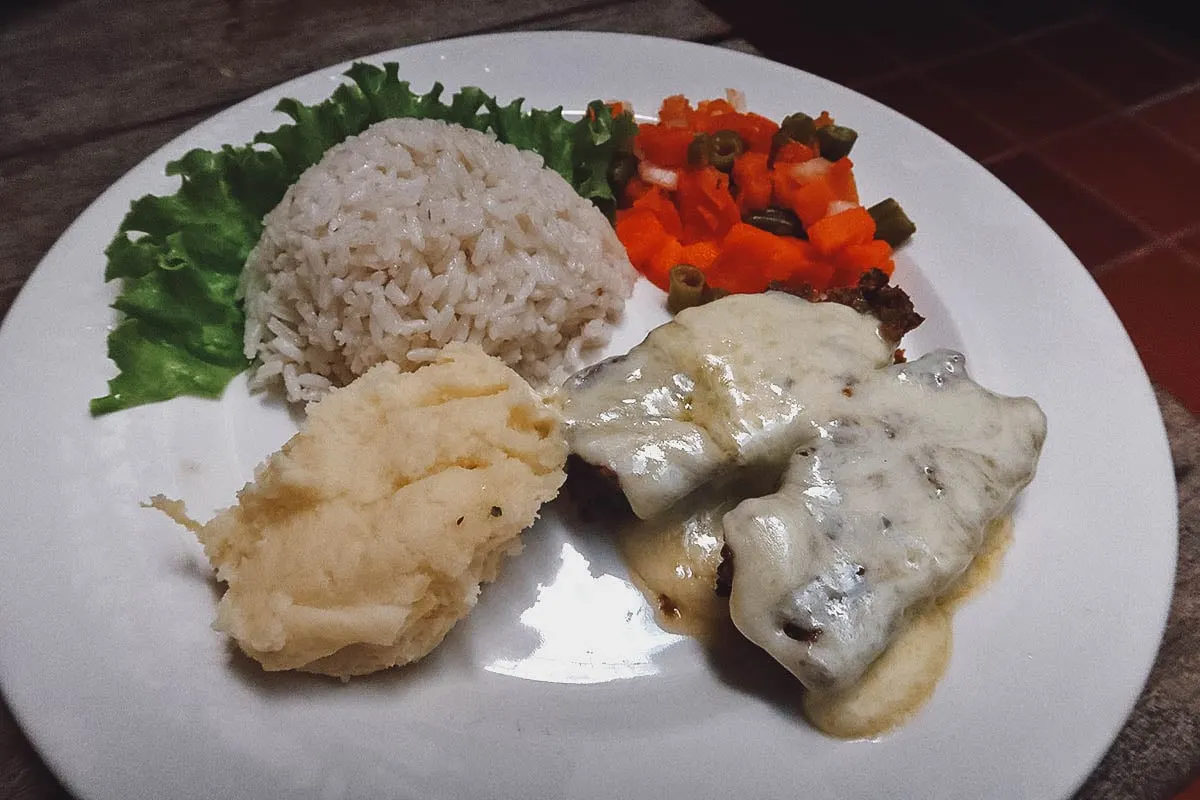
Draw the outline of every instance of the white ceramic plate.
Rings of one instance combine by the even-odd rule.
[[[864,199],[897,196],[921,229],[902,256],[898,277],[930,320],[906,342],[912,354],[941,344],[964,349],[975,377],[998,391],[1036,397],[1048,415],[1050,432],[1037,478],[1020,502],[1002,579],[957,615],[952,665],[928,707],[904,729],[875,742],[841,742],[818,735],[788,709],[793,688],[761,672],[713,664],[694,642],[659,632],[607,540],[571,530],[567,508],[552,508],[470,618],[426,662],[345,685],[306,676],[266,675],[247,665],[210,626],[218,594],[197,543],[159,514],[138,505],[155,492],[185,499],[200,518],[229,503],[256,463],[295,430],[287,412],[235,382],[220,402],[184,398],[92,419],[85,408],[114,371],[104,352],[114,287],[102,283],[103,249],[134,197],[173,189],[163,166],[190,148],[242,142],[285,121],[270,109],[284,95],[315,102],[332,92],[346,64],[311,74],[241,103],[168,144],[102,194],[50,251],[14,305],[0,334],[0,372],[9,383],[1,396],[0,678],[9,703],[47,761],[79,797],[500,798],[725,797],[778,798],[1063,798],[1086,776],[1124,720],[1150,667],[1163,628],[1174,568],[1176,526],[1174,489],[1164,432],[1147,378],[1118,320],[1076,259],[1043,222],[989,173],[927,130],[867,98],[816,77],[749,56],[691,44],[626,36],[550,33],[494,36],[427,44],[369,58],[397,61],[414,86],[476,84],[504,98],[578,110],[594,97],[625,99],[649,114],[672,92],[700,99],[741,87],[753,109],[776,118],[797,109],[830,111],[863,134],[853,154]],[[643,284],[611,349],[624,350],[665,317],[655,293]]]

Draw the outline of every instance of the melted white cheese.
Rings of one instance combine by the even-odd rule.
[[[583,460],[613,471],[635,515],[645,519],[658,515],[691,492],[734,467],[784,462],[799,443],[813,437],[843,397],[843,389],[891,362],[893,347],[879,336],[875,319],[835,303],[816,304],[775,292],[757,295],[736,295],[679,313],[674,321],[656,329],[626,356],[606,361],[572,378],[565,386],[564,419],[569,445]]]
[[[969,379],[961,354],[938,350],[914,362],[879,371],[854,386],[852,396],[842,398],[814,441],[795,451],[776,494],[746,500],[723,518],[724,532],[735,558],[730,610],[734,623],[747,638],[761,646],[810,689],[842,688],[857,681],[897,634],[909,609],[944,592],[964,571],[981,547],[987,525],[1002,515],[1033,476],[1045,431],[1045,417],[1032,399],[999,397]]]
[[[639,521],[618,531],[619,548],[633,580],[655,610],[658,624],[666,630],[705,639],[729,624],[727,601],[716,594],[717,573],[724,541],[720,526],[722,517],[736,502],[730,495],[716,494],[706,503],[690,513],[669,513],[652,521]]]
[[[722,535],[733,554],[733,585],[728,612],[741,634],[761,647],[817,694],[845,697],[918,610],[949,589],[980,550],[988,524],[1003,515],[1033,475],[1045,433],[1045,416],[1031,399],[996,396],[968,378],[961,354],[940,350],[910,364],[891,366],[892,345],[880,338],[874,318],[837,304],[813,304],[784,294],[737,295],[679,314],[675,321],[657,329],[628,354],[581,373],[565,385],[564,416],[569,445],[584,460],[612,472],[634,511],[658,533],[627,537],[623,548],[643,589],[659,598],[660,614],[684,615],[694,607],[706,618],[723,605],[705,603],[699,592],[713,583],[715,543]],[[689,546],[689,531],[706,530],[702,558]],[[718,520],[712,512],[725,498],[745,499]],[[739,477],[754,474],[756,486]]]

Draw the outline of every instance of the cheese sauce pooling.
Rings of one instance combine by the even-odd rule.
[[[1012,536],[1011,521],[1006,517],[990,525],[982,550],[959,580],[942,596],[915,609],[882,655],[872,663],[862,678],[845,689],[825,692],[810,691],[805,694],[803,712],[813,725],[829,735],[848,739],[876,737],[905,723],[929,700],[949,663],[952,647],[952,616],[962,604],[995,580]]]
[[[1012,537],[1011,519],[1004,517],[989,526],[982,549],[966,572],[940,597],[914,610],[889,647],[869,668],[861,679],[843,691],[806,692],[802,707],[811,724],[831,736],[848,739],[877,737],[905,723],[929,700],[948,665],[952,649],[952,614],[996,579]],[[665,630],[707,641],[714,641],[728,631],[728,602],[713,591],[723,536],[719,510],[730,506],[732,501],[722,500],[685,518],[680,515],[623,527],[618,533],[619,547],[635,583],[655,610],[658,622]]]
[[[681,314],[628,354],[580,374],[566,384],[565,423],[571,450],[615,479],[635,513],[659,533],[624,537],[622,547],[639,584],[650,594],[666,627],[690,633],[688,619],[731,618],[739,631],[793,673],[815,697],[812,716],[832,731],[837,714],[818,713],[872,696],[868,667],[894,685],[908,675],[905,709],[921,703],[937,678],[921,683],[919,676],[939,675],[947,649],[913,644],[944,639],[949,627],[931,603],[965,573],[983,546],[988,525],[1006,513],[1016,495],[1033,476],[1045,432],[1045,417],[1032,400],[995,395],[968,378],[962,354],[938,350],[913,363],[890,366],[892,344],[881,339],[874,319],[847,308],[772,294],[734,296]],[[699,590],[714,583],[721,538],[732,553],[732,590],[728,609]],[[724,491],[740,474],[773,472],[770,489]],[[841,727],[842,735],[862,735],[899,711]],[[887,664],[907,665],[900,674]],[[880,660],[893,641],[900,644]]]

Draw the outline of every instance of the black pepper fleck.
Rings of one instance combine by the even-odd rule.
[[[464,523],[465,517],[461,516],[456,520],[456,525],[460,526]]]
[[[502,516],[502,508],[498,506],[492,506],[490,511],[491,517],[498,517]]]

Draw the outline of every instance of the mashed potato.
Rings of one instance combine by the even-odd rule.
[[[258,469],[255,480],[239,492],[238,503],[195,530],[220,580],[228,584],[214,624],[268,670],[296,669],[346,678],[417,660],[430,652],[476,603],[481,583],[495,580],[503,557],[520,551],[519,533],[534,522],[542,504],[558,494],[567,450],[557,415],[515,372],[473,345],[450,345],[432,365],[404,374],[392,363],[381,364],[312,407],[300,432]]]

